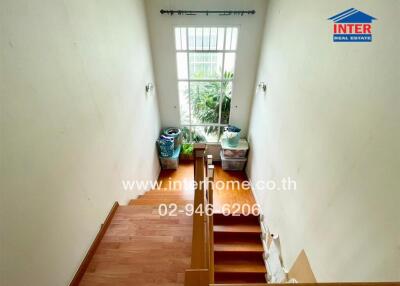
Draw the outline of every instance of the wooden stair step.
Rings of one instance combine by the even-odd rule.
[[[260,239],[261,241],[261,237],[260,233],[256,232],[252,233],[246,232],[214,232],[214,241],[219,241],[217,240],[223,239],[227,237],[231,237],[235,239],[248,239],[250,238],[256,240],[256,239]]]
[[[215,213],[213,217],[214,217],[214,223],[215,225],[226,224],[245,224],[258,225],[260,224],[259,220],[259,216],[253,215],[252,214],[248,215],[240,215],[236,216],[232,215],[225,215],[222,213]]]
[[[163,189],[159,190],[151,190],[146,192],[145,194],[179,194],[192,193],[193,195],[193,191],[174,190],[170,190],[168,189],[162,190]]]
[[[155,199],[141,198],[143,199],[138,198],[140,199],[131,200],[129,203],[129,205],[154,205],[167,204],[171,204],[184,205],[192,203],[194,201],[189,200],[179,199],[171,199],[165,198],[159,199]]]
[[[140,200],[157,201],[166,201],[173,202],[174,200],[179,201],[193,201],[193,200],[189,198],[185,198],[178,196],[179,197],[171,196],[146,196],[144,197],[139,197],[136,199],[134,200]]]
[[[188,197],[190,196],[176,195],[143,195],[138,198],[139,199],[150,199],[167,200],[191,200],[194,198]]]
[[[258,225],[237,224],[231,224],[233,225],[214,225],[214,232],[234,233],[250,233],[261,234],[261,227]]]
[[[251,237],[247,239],[242,239],[234,237],[226,237],[228,238],[216,239],[215,238],[214,245],[214,252],[254,252],[263,254],[264,250],[261,239],[252,239]]]
[[[165,192],[168,193],[168,192],[170,193],[177,192],[175,193],[182,192],[188,192],[191,190],[185,191],[187,190],[177,189],[161,188],[157,188],[159,189],[152,189],[146,192],[147,193]],[[192,190],[191,192],[193,192]]]
[[[238,259],[221,259],[215,261],[215,272],[218,273],[266,273],[266,269],[261,255],[259,259],[246,259],[242,258]]]
[[[158,196],[189,196],[189,195],[193,196],[193,194],[188,192],[175,192],[177,191],[172,192],[162,191],[157,192],[153,191],[155,192],[148,192],[143,194],[143,195]]]
[[[261,252],[246,252],[246,254],[245,255],[240,253],[234,252],[215,252],[214,255],[214,260],[215,262],[236,261],[241,261],[245,260],[249,263],[251,263],[255,262],[261,264],[263,264],[263,256]]]
[[[148,205],[127,205],[125,206],[119,206],[118,210],[117,211],[119,214],[118,219],[121,218],[127,219],[134,216],[134,217],[141,216],[148,216],[157,215],[158,213],[158,208],[154,206]]]
[[[218,286],[267,286],[266,282],[265,275],[264,273],[215,273],[215,284],[218,284]]]

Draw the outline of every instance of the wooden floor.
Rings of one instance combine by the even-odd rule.
[[[137,205],[133,206],[120,206],[117,211],[86,272],[80,284],[86,286],[100,285],[121,286],[153,286],[160,285],[171,286],[184,285],[184,272],[190,265],[192,226],[192,218],[181,214],[174,217],[160,217],[156,208],[148,205]]]
[[[241,171],[226,171],[222,170],[220,163],[216,162],[215,165],[215,171],[214,182],[220,181],[225,182],[231,181],[232,182],[236,182],[236,184],[229,184],[224,188],[219,188],[214,190],[214,206],[215,212],[221,212],[224,204],[227,204],[232,210],[237,208],[234,204],[239,204],[241,207],[246,204],[251,207],[256,204],[254,197],[251,191],[242,187],[242,182],[248,180],[246,174]],[[172,182],[193,181],[193,177],[194,167],[192,163],[181,163],[178,170],[163,170],[160,175],[159,179],[163,182],[162,186],[168,189],[169,183],[167,182]],[[180,190],[192,195],[193,191],[193,187],[187,188],[174,188]],[[216,183],[215,187],[218,187],[218,183]],[[238,208],[242,210],[242,207]]]
[[[231,211],[236,211],[234,204],[240,205],[240,214],[242,209],[243,205],[248,205],[251,207],[256,204],[254,197],[250,189],[244,189],[241,184],[244,181],[248,180],[246,175],[244,172],[232,171],[224,171],[219,164],[215,164],[215,177],[214,181],[235,182],[240,183],[239,187],[235,184],[227,185],[225,189],[222,188],[214,190],[214,208],[216,213],[221,211],[224,204],[230,206]],[[216,187],[218,187],[218,183],[216,183]]]
[[[179,212],[176,216],[170,216],[160,217],[157,206],[161,203],[176,203],[181,206],[193,201],[193,187],[187,185],[173,188],[169,188],[168,181],[193,181],[193,163],[180,164],[178,170],[172,171],[163,170],[158,179],[164,183],[159,190],[152,190],[137,199],[131,201],[128,206],[120,206],[117,211],[90,264],[80,284],[85,286],[102,285],[123,286],[127,285],[144,286],[153,286],[158,285],[169,286],[184,285],[184,271],[189,268],[190,264],[192,233],[192,217]],[[218,220],[214,231],[223,235],[216,234],[216,262],[218,279],[225,282],[242,281],[242,273],[248,273],[250,268],[253,272],[249,277],[255,281],[262,280],[264,270],[261,258],[262,250],[257,239],[260,233],[260,227],[255,225],[243,226],[240,221],[238,226],[224,218],[219,224]],[[254,205],[255,201],[250,190],[245,190],[236,187],[232,190],[215,190],[214,197],[214,204],[217,211],[226,203],[232,205],[236,203]],[[215,166],[215,181],[219,180],[223,181],[234,180],[241,182],[247,179],[243,172],[224,172],[219,165]],[[239,254],[245,252],[249,253],[243,262],[231,256]],[[230,233],[232,239],[226,239],[226,233]],[[242,269],[245,264],[254,266]],[[232,235],[238,232],[238,238]]]

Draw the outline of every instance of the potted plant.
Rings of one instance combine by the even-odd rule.
[[[180,159],[183,161],[192,161],[193,159],[193,144],[189,143],[183,143],[182,145],[182,149],[180,155]]]

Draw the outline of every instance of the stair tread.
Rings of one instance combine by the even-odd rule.
[[[229,225],[214,225],[214,232],[226,232],[253,233],[261,233],[261,229],[259,225],[236,224],[231,224]]]
[[[141,196],[137,199],[143,199],[160,200],[169,200],[167,201],[174,200],[183,200],[190,201],[194,198],[188,197],[190,196],[176,195],[144,195],[142,196]]]
[[[148,192],[142,195],[143,196],[188,196],[192,194],[181,192],[169,192],[163,191],[161,192]]]
[[[193,194],[193,192],[185,191],[180,191],[182,190],[177,191],[165,190],[153,190],[149,191],[143,194],[169,194],[173,195],[178,194]]]
[[[255,281],[239,280],[232,279],[226,278],[228,279],[223,279],[215,280],[215,284],[211,285],[214,286],[214,285],[223,286],[266,286],[268,285],[266,281],[265,283],[265,278],[257,278],[253,280]]]
[[[147,202],[162,201],[189,201],[191,200],[186,200],[181,198],[179,199],[174,198],[170,199],[166,198],[139,198],[131,200],[131,202],[140,201],[144,202],[149,201]]]
[[[268,285],[267,282],[261,282],[266,280],[265,279],[265,278],[262,280],[260,278],[255,281],[247,282],[249,281],[240,280],[226,279],[220,280],[216,280],[214,285],[213,283],[212,286],[216,285],[221,286],[266,286]]]
[[[238,284],[243,286],[246,285],[251,285],[256,286],[267,285],[266,282],[265,273],[216,273],[215,278],[215,284],[227,286],[235,286],[231,284],[233,284],[237,285]]]
[[[242,215],[238,216],[228,215],[218,214],[214,214],[214,225],[235,225],[239,224],[246,225],[260,225],[259,218],[259,216],[250,215],[246,216]]]
[[[239,215],[228,214],[228,215],[221,211],[216,211],[214,214],[214,216],[217,216],[227,218],[225,217],[232,218],[257,218],[257,220],[260,216],[259,215],[255,215],[250,213],[251,214],[237,214]]]
[[[148,191],[147,192],[147,193],[154,192],[185,192],[185,190],[179,189],[175,189],[163,188],[161,187],[157,189],[152,189]]]
[[[215,272],[234,273],[266,273],[266,269],[264,264],[261,258],[259,259],[261,260],[232,260],[216,261],[215,264]]]
[[[262,253],[264,251],[263,246],[261,240],[257,242],[258,241],[251,241],[231,240],[226,240],[228,241],[224,241],[214,242],[214,251],[219,252],[258,252]]]
[[[157,205],[165,203],[166,204],[177,204],[182,205],[189,204],[193,202],[192,200],[178,199],[171,198],[173,199],[164,198],[158,199],[160,198],[150,198],[152,199],[146,198],[137,198],[139,199],[131,200],[129,203],[129,205]]]

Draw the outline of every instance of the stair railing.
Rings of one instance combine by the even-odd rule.
[[[207,170],[207,189],[205,194],[206,196],[206,203],[207,215],[205,216],[207,220],[207,228],[208,232],[207,235],[208,241],[207,245],[209,266],[209,283],[214,283],[214,234],[213,230],[214,226],[213,217],[214,208],[213,201],[213,194],[214,172],[214,166],[212,163],[212,155],[207,155],[207,162],[206,166]]]
[[[193,215],[192,249],[191,266],[185,273],[185,286],[205,286],[214,283],[214,267],[213,234],[213,220],[212,211],[213,201],[213,189],[214,167],[212,164],[212,157],[207,156],[207,161],[205,155],[205,144],[195,144],[194,149],[194,175],[195,185],[194,192]]]

